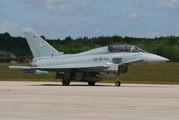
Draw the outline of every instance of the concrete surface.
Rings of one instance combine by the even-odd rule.
[[[87,83],[76,83],[72,82],[70,86],[62,86],[61,83],[55,82],[28,82],[0,81],[0,119],[3,120],[40,120],[38,119],[47,120],[81,120],[79,119],[88,120],[100,119],[103,120],[118,120],[116,119],[125,120],[179,120],[179,85],[168,85],[134,84],[124,84],[120,87],[115,87],[114,84],[99,83],[95,86],[88,86]]]

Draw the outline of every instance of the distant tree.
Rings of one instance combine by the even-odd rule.
[[[39,36],[43,39],[46,40],[45,36],[41,35],[43,36]]]
[[[72,40],[73,39],[69,36],[65,38],[66,43],[67,42],[71,42]]]
[[[10,37],[10,35],[7,31],[6,33],[5,31],[4,36],[9,37]]]

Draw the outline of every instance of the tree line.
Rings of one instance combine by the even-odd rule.
[[[82,52],[96,48],[104,46],[112,45],[127,44],[134,45],[148,52],[156,54],[167,58],[171,60],[171,62],[179,62],[179,37],[177,36],[158,37],[152,38],[139,38],[131,37],[125,36],[127,37],[122,37],[118,35],[114,35],[112,36],[102,36],[89,38],[87,37],[81,37],[74,39],[69,36],[62,40],[60,38],[56,39],[47,39],[46,40],[44,36],[40,36],[44,39],[51,45],[60,52],[64,52],[66,54],[73,54]],[[25,38],[19,37],[14,37],[9,34],[8,32],[0,34],[0,50],[9,52],[9,51],[15,55],[18,56],[18,55],[23,58],[26,56],[27,58],[31,58],[33,57],[29,47]]]

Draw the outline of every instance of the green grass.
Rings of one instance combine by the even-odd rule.
[[[141,83],[160,84],[179,84],[179,63],[160,63],[162,64],[146,65],[135,65],[129,66],[129,70],[127,73],[123,74],[120,75],[120,81],[123,83]],[[57,73],[51,73],[51,75],[42,75],[28,74],[24,74],[23,71],[16,69],[8,69],[9,65],[18,65],[16,64],[6,64],[0,63],[0,80],[3,81],[61,81],[61,79],[55,79],[55,74]],[[116,81],[116,79],[114,78],[104,77],[103,75],[99,75],[103,80],[100,82],[105,82],[112,83]],[[23,64],[17,64],[20,65],[25,65]]]

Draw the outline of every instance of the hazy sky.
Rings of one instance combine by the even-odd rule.
[[[63,39],[68,36],[70,36],[75,39],[76,38],[83,37],[85,36],[91,38],[91,37],[106,36],[112,36],[116,34],[123,37],[127,36],[132,37],[145,37],[149,38],[172,35],[179,36],[179,0],[0,0],[0,33],[9,32],[11,36],[20,36],[24,37],[22,30],[23,28],[28,27],[35,31],[38,35],[43,35],[47,38],[54,39],[58,38]]]

